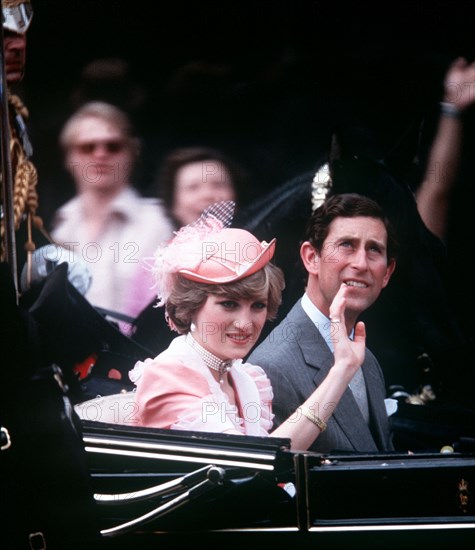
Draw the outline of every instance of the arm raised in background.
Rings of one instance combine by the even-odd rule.
[[[446,236],[451,194],[455,183],[461,155],[463,132],[463,122],[460,115],[466,108],[475,103],[475,62],[470,64],[463,58],[457,58],[450,66],[446,74],[444,82],[444,98],[441,104],[441,114],[437,131],[431,149],[423,181],[416,193],[417,208],[425,224],[435,235],[444,240]]]

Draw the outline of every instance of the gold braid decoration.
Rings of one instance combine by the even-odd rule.
[[[19,228],[21,223],[26,215],[28,222],[28,240],[24,245],[29,257],[36,247],[32,239],[31,228],[33,226],[43,232],[43,221],[36,213],[38,206],[38,197],[36,189],[38,178],[37,171],[34,165],[27,157],[13,124],[10,124],[10,151],[13,180],[13,203],[14,227],[16,232]],[[26,107],[18,96],[9,94],[8,101],[12,108],[26,120],[29,114]],[[5,230],[4,221],[2,218],[1,230],[2,244]],[[5,252],[2,245],[1,257],[3,262]]]

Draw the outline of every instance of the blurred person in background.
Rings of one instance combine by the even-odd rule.
[[[161,164],[157,178],[157,192],[163,199],[165,205],[177,228],[188,224],[197,219],[207,206],[216,202],[231,200],[238,201],[245,181],[244,169],[238,166],[234,160],[221,151],[210,147],[197,146],[178,148],[173,150],[166,155]]]
[[[73,179],[76,187],[76,195],[59,209],[53,218],[52,236],[55,242],[79,256],[87,263],[92,275],[92,284],[86,295],[91,304],[110,314],[126,315],[131,319],[148,304],[154,295],[151,289],[139,289],[135,294],[132,284],[144,268],[143,259],[152,255],[158,244],[171,238],[173,228],[160,199],[142,197],[131,183],[134,168],[140,152],[140,143],[125,112],[112,104],[96,101],[84,104],[67,120],[60,134],[60,144],[64,154],[65,167]]]

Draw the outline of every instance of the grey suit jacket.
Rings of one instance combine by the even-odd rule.
[[[304,311],[299,300],[282,321],[250,355],[247,361],[262,367],[270,378],[274,394],[273,411],[275,415],[274,428],[290,417],[324,379],[332,366],[334,359],[331,351],[315,325]],[[346,390],[327,423],[327,430],[319,435],[309,450],[321,453],[339,452],[373,452],[393,450],[388,419],[385,407],[385,385],[382,371],[374,355],[367,349],[362,369],[366,385],[370,415],[369,427],[364,419],[350,389]],[[319,415],[323,416],[322,408]]]

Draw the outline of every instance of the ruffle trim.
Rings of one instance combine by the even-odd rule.
[[[209,384],[210,394],[196,401],[195,405],[180,416],[177,422],[171,425],[171,428],[194,431],[210,431],[218,433],[246,433],[246,428],[243,417],[239,416],[237,407],[229,402],[227,395],[221,390],[219,384],[210,378]],[[272,409],[273,392],[269,379],[261,367],[248,363],[243,363],[240,359],[234,361],[230,373],[232,377],[234,369],[241,375],[246,374],[252,378],[258,391],[259,403],[242,403],[243,414],[248,423],[259,422],[259,435],[268,436],[272,428],[274,415]],[[142,376],[145,366],[155,363],[154,359],[148,358],[143,361],[138,361],[129,372],[129,378],[136,385]]]
[[[274,415],[272,412],[273,391],[270,381],[265,372],[261,367],[250,363],[242,363],[242,368],[244,368],[246,373],[252,377],[256,385],[260,399],[260,409],[259,413],[260,425],[260,435],[267,436],[272,431]],[[250,416],[247,421],[251,421],[255,418],[253,415],[251,420]],[[250,414],[254,415],[255,411],[250,410]]]

